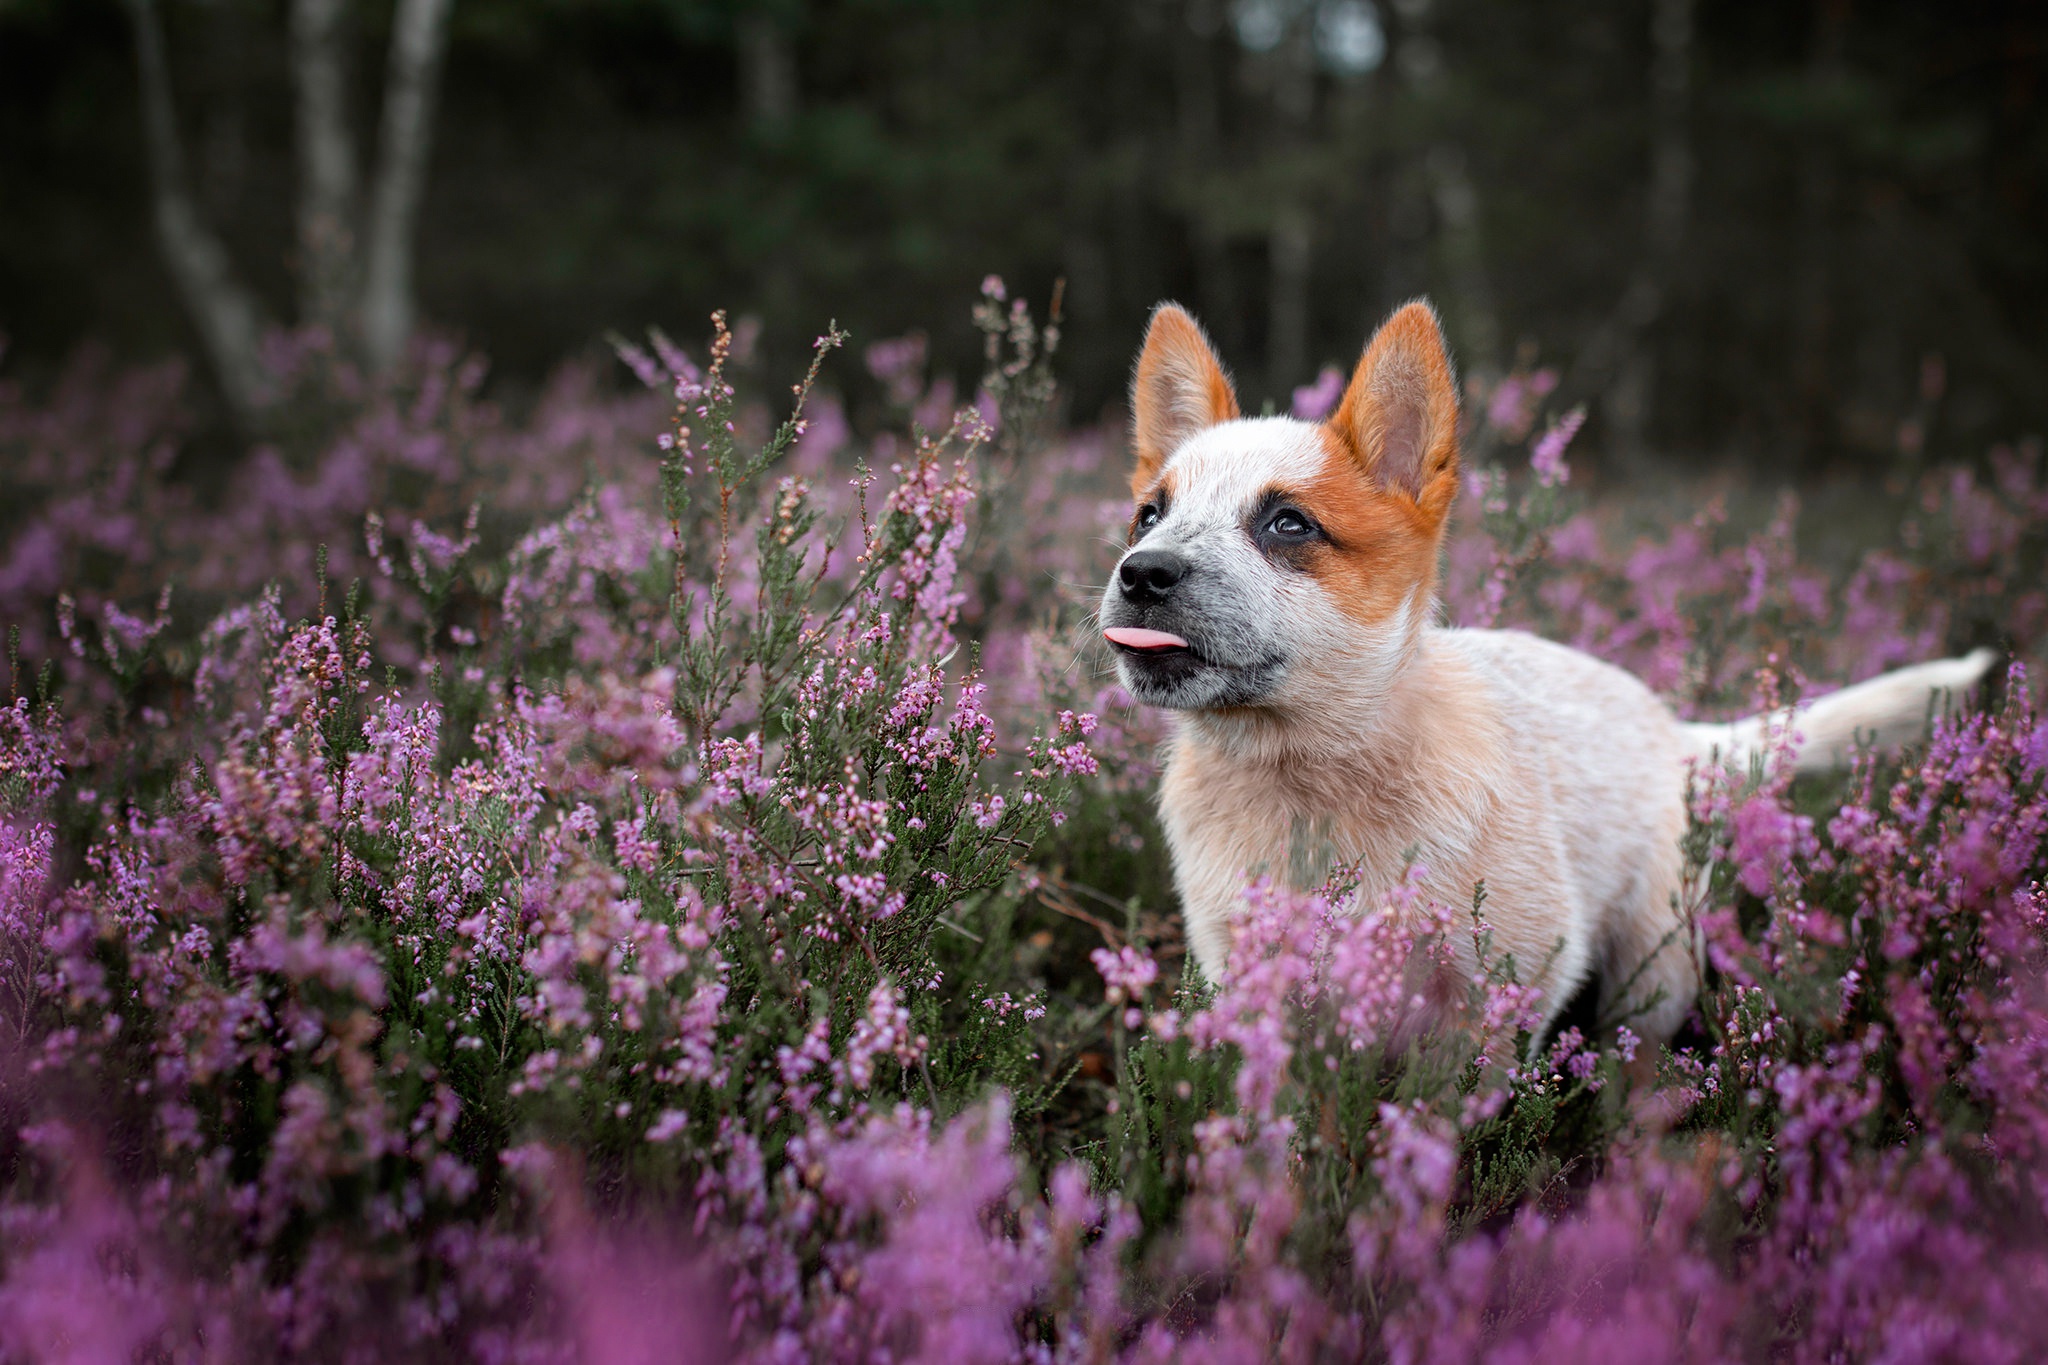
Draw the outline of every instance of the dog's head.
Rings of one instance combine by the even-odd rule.
[[[1136,500],[1127,549],[1104,594],[1100,619],[1127,688],[1142,702],[1184,710],[1275,709],[1333,701],[1331,689],[1366,699],[1381,694],[1414,647],[1432,606],[1439,544],[1458,485],[1456,388],[1438,320],[1430,306],[1416,301],[1398,310],[1374,335],[1331,418],[1319,424],[1281,417],[1242,418],[1229,380],[1199,325],[1178,305],[1164,304],[1154,313],[1132,382]]]

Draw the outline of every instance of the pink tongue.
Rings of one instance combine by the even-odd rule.
[[[1102,633],[1111,642],[1135,649],[1189,648],[1187,640],[1171,633],[1139,628],[1108,628]]]

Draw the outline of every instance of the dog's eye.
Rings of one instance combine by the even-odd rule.
[[[1269,534],[1289,538],[1299,538],[1307,535],[1314,529],[1303,515],[1291,509],[1285,509],[1274,515],[1268,523],[1266,529]]]
[[[1149,530],[1159,522],[1161,515],[1159,508],[1154,504],[1149,503],[1141,507],[1137,515],[1136,524],[1139,530]]]

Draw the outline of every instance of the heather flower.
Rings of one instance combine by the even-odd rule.
[[[1584,408],[1575,408],[1560,419],[1536,442],[1532,449],[1530,465],[1540,487],[1554,487],[1568,482],[1570,471],[1564,460],[1565,452],[1585,420]]]
[[[22,666],[0,718],[0,1146],[0,1355],[578,1359],[701,1346],[709,1358],[894,1360],[2036,1358],[2048,1191],[2048,976],[2048,741],[2017,666],[1997,712],[1941,723],[1925,747],[1796,787],[1709,773],[1695,788],[1690,908],[1714,968],[1694,1039],[1652,1058],[1623,1021],[1583,1018],[1535,1039],[1542,1003],[1494,951],[1484,920],[1435,902],[1417,866],[1384,897],[1253,884],[1222,981],[1178,980],[1161,840],[1145,798],[1166,724],[1074,662],[1092,634],[1061,588],[1101,573],[1098,537],[1126,516],[1114,431],[1053,432],[1046,356],[1058,339],[994,282],[975,311],[989,364],[964,412],[917,339],[870,348],[870,372],[920,433],[861,436],[810,375],[781,426],[735,388],[748,329],[719,327],[701,364],[660,333],[619,353],[648,392],[608,397],[589,368],[565,370],[516,422],[480,399],[481,368],[444,345],[373,386],[312,335],[272,347],[286,383],[319,390],[328,429],[238,470],[236,502],[209,510],[165,476],[183,429],[168,371],[99,379],[44,411],[0,385],[0,447],[20,454],[22,509],[0,539],[0,613],[22,625]],[[1445,598],[1456,617],[1536,628],[1636,670],[1690,716],[1775,703],[1780,680],[1852,678],[1929,653],[1977,620],[2037,651],[2048,612],[2035,570],[2048,503],[2038,449],[2018,446],[1916,488],[1897,541],[1829,570],[1801,558],[1796,501],[1754,526],[1718,503],[1646,534],[1617,503],[1567,500],[1572,413],[1543,427],[1525,471],[1479,455],[1530,439],[1556,376],[1536,370],[1473,393],[1469,513],[1446,553]],[[1295,396],[1303,414],[1342,391],[1334,370]]]
[[[901,1065],[913,1065],[928,1046],[922,1035],[913,1038],[910,1032],[910,1018],[894,985],[885,981],[878,984],[870,995],[866,1015],[857,1019],[843,1058],[835,1064],[835,1076],[841,1086],[856,1090],[866,1090],[873,1080],[875,1062],[884,1056],[891,1057]]]
[[[908,407],[915,401],[922,389],[926,342],[922,335],[913,335],[872,343],[866,349],[864,357],[869,373],[884,385],[893,400],[900,405]]]
[[[1758,792],[1736,806],[1729,818],[1731,858],[1739,883],[1754,896],[1767,897],[1788,867],[1794,852],[1807,842],[1812,822],[1786,809],[1781,794],[1767,790]]]
[[[1342,394],[1347,378],[1346,372],[1335,366],[1325,366],[1311,384],[1294,388],[1291,397],[1291,415],[1299,420],[1314,422],[1324,420],[1335,407]]]
[[[1509,441],[1519,441],[1526,435],[1536,416],[1539,402],[1557,388],[1560,376],[1556,370],[1547,367],[1525,372],[1519,369],[1501,379],[1489,394],[1485,394],[1483,409],[1486,423]],[[1476,395],[1478,387],[1475,379],[1473,386]]]
[[[1146,990],[1158,977],[1158,966],[1154,960],[1133,947],[1125,946],[1113,952],[1107,949],[1096,949],[1089,956],[1104,979],[1109,1001],[1115,1004],[1126,999],[1137,1000],[1142,998]]]
[[[0,993],[0,1004],[5,1004],[0,1023],[7,1045],[18,1043],[28,1028],[44,984],[43,935],[49,915],[48,898],[55,848],[55,828],[43,822],[21,825],[0,818]]]

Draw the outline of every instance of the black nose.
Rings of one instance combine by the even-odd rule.
[[[1174,586],[1186,575],[1187,563],[1181,556],[1167,551],[1142,551],[1128,556],[1119,567],[1119,580],[1125,597],[1133,603],[1148,604],[1165,600]]]

